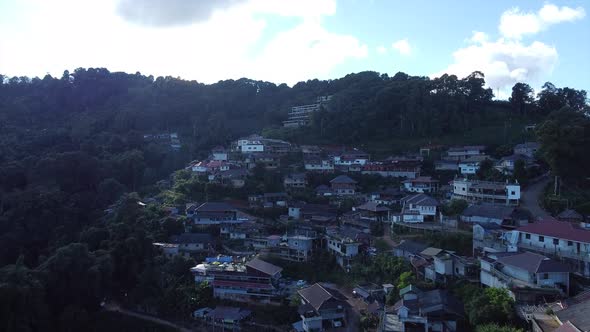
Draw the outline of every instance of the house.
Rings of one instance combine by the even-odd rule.
[[[462,279],[474,282],[479,282],[478,263],[477,259],[470,257],[466,257],[458,255],[451,251],[441,250],[430,256],[426,254],[428,250],[420,254],[433,262],[425,267],[425,279],[429,280],[436,283],[440,283],[444,284],[453,279]]]
[[[540,148],[540,144],[536,142],[524,142],[526,143],[516,145],[513,150],[513,153],[527,156],[530,158],[534,158],[536,153]]]
[[[316,98],[316,103],[310,104],[293,106],[288,113],[288,119],[282,122],[284,127],[293,127],[308,126],[311,122],[311,117],[313,113],[319,111],[321,107],[324,107],[327,102],[331,99],[331,96],[320,96]]]
[[[254,166],[260,164],[267,170],[272,170],[277,169],[280,165],[280,158],[277,154],[271,153],[256,153],[258,154],[253,154],[248,157],[251,159],[251,165],[254,164]]]
[[[481,162],[485,160],[489,159],[489,157],[485,155],[474,155],[460,161],[459,160],[458,166],[460,173],[464,175],[471,175],[476,174],[480,167]]]
[[[165,256],[170,258],[179,254],[179,244],[155,242],[157,243],[153,243],[154,246],[160,248],[160,249],[164,255]]]
[[[292,147],[291,143],[282,140],[276,139],[263,138],[261,140],[264,146],[265,150],[265,152],[267,152],[278,155],[283,155],[288,153],[292,151]]]
[[[441,160],[435,161],[435,170],[438,171],[456,171],[459,169],[458,162],[457,160],[446,160],[445,159]]]
[[[223,147],[222,146],[218,146],[214,148],[213,148],[211,152],[211,159],[217,161],[227,161],[228,159],[228,154],[227,150]]]
[[[245,180],[248,175],[248,170],[241,168],[237,168],[231,169],[224,171],[219,173],[219,178],[222,184],[229,185],[235,188],[242,188],[245,184]]]
[[[238,139],[237,146],[238,150],[242,153],[255,153],[264,152],[264,145],[262,142],[262,136],[256,135],[251,135],[251,136],[243,138]]]
[[[419,255],[422,251],[429,247],[427,244],[410,240],[403,240],[393,248],[393,256],[404,258],[409,261],[411,257]]]
[[[206,202],[195,208],[193,218],[195,225],[205,226],[210,225],[219,225],[225,223],[240,223],[244,221],[239,219],[238,218],[238,211],[230,205],[224,202]]]
[[[178,245],[178,249],[179,253],[184,254],[188,254],[206,251],[211,250],[214,243],[213,237],[207,233],[183,233],[183,234],[172,236],[170,238],[170,243]]]
[[[531,168],[537,166],[532,158],[525,155],[517,154],[512,155],[501,158],[497,165],[495,167],[496,169],[504,174],[508,174],[509,175],[514,173],[515,164],[518,160],[522,160],[525,164],[525,168]]]
[[[340,154],[334,155],[333,158],[334,165],[339,166],[363,165],[365,165],[369,160],[369,154],[359,150],[355,149],[350,151],[345,151]]]
[[[203,263],[199,264],[191,269],[196,283],[200,284],[204,281],[208,281],[212,288],[214,297],[218,299],[261,304],[280,304],[281,298],[281,291],[279,287],[279,281],[281,277],[281,268],[257,258],[255,258],[247,262],[230,257],[220,257],[216,258],[209,258]]]
[[[335,256],[338,264],[347,271],[349,271],[351,267],[352,258],[359,254],[359,249],[360,243],[353,238],[349,237],[346,233],[342,232],[338,229],[334,229],[327,232],[326,237],[327,247],[328,251]]]
[[[304,159],[314,158],[318,158],[321,156],[322,150],[321,148],[317,146],[307,145],[301,145],[300,149],[303,155]]]
[[[305,159],[304,162],[304,167],[306,171],[317,172],[327,173],[331,173],[334,172],[334,165],[332,160],[331,159],[321,158],[311,158],[309,159]]]
[[[413,179],[419,176],[421,169],[421,161],[411,160],[385,160],[387,161],[375,162],[367,162],[362,168],[362,174],[368,174],[379,175],[385,177],[395,177]]]
[[[513,295],[516,301],[521,302],[535,303],[539,300],[543,298],[566,296],[569,294],[569,280],[570,268],[565,264],[551,259],[542,255],[530,252],[516,252],[514,253],[491,253],[484,257],[480,258],[480,278],[481,284],[489,287],[502,288],[508,289]]]
[[[571,222],[575,223],[579,223],[584,221],[584,217],[573,209],[566,209],[557,215],[557,219],[561,221]]]
[[[399,216],[392,215],[392,219],[394,222],[421,223],[427,221],[433,221],[436,219],[439,202],[435,199],[423,193],[405,197],[401,199],[402,210]]]
[[[384,287],[371,283],[362,283],[353,288],[353,296],[359,297],[363,299],[367,304],[372,303],[376,301],[382,303],[385,296],[385,292]]]
[[[519,249],[536,252],[555,258],[569,265],[573,272],[586,278],[590,278],[590,230],[582,228],[577,224],[549,219],[545,219],[521,227],[516,230],[517,234],[517,244]]]
[[[492,223],[499,225],[514,226],[518,227],[528,224],[530,217],[529,213],[513,206],[499,205],[495,205],[487,203],[481,203],[468,206],[461,214],[459,217],[460,221],[471,224],[475,223],[479,224]]]
[[[401,298],[393,307],[391,311],[386,312],[383,316],[382,331],[393,332],[432,331],[441,331],[454,332],[459,331],[458,327],[458,323],[465,319],[463,304],[448,291],[439,289],[428,291],[423,291],[412,284],[400,290],[399,293]]]
[[[217,329],[224,331],[226,330],[231,331],[239,331],[244,321],[250,317],[252,312],[250,310],[236,307],[217,306],[216,308],[204,311],[201,317],[206,326],[213,331]],[[197,316],[198,311],[196,311],[194,316]]]
[[[484,154],[485,146],[479,145],[474,146],[458,146],[449,148],[446,154],[445,159],[450,160],[455,160],[460,161],[466,159],[470,157]]]
[[[324,197],[333,196],[336,194],[334,192],[329,186],[325,185],[318,185],[314,190],[316,194],[316,196],[320,197]]]
[[[510,205],[517,206],[520,201],[520,185],[517,183],[484,181],[476,180],[472,180],[465,178],[458,178],[451,181],[453,199],[462,199],[471,203],[486,202],[499,205]]]
[[[336,195],[341,196],[354,195],[356,190],[356,186],[357,182],[349,177],[345,175],[340,175],[330,181],[330,185],[332,190]]]
[[[438,187],[439,181],[426,176],[421,176],[419,177],[402,181],[404,190],[411,192],[426,193],[434,193],[438,191]]]
[[[369,197],[369,200],[376,203],[384,205],[391,205],[399,203],[399,200],[404,196],[399,188],[392,187],[388,187],[379,191],[371,193]]]
[[[322,331],[326,329],[342,327],[346,319],[346,313],[345,302],[336,296],[335,292],[326,288],[320,284],[317,283],[308,287],[298,290],[297,294],[301,299],[301,304],[297,310],[301,318],[301,329],[306,332],[317,331]]]
[[[315,224],[325,224],[335,222],[337,218],[337,209],[329,205],[325,204],[297,203],[291,203],[289,206],[288,213],[289,217],[298,220],[303,220],[311,222]]]
[[[390,208],[383,206],[376,202],[372,201],[369,201],[363,204],[352,208],[354,212],[356,211],[360,212],[361,219],[371,222],[386,222],[390,221]]]
[[[507,229],[495,223],[483,223],[479,224],[474,224],[472,229],[473,231],[473,256],[485,256],[486,253],[503,252],[515,252],[519,249],[516,245],[518,236],[517,232]]]
[[[306,187],[307,185],[306,173],[294,173],[286,176],[285,177],[283,181],[283,186],[284,184],[285,189],[302,189]]]

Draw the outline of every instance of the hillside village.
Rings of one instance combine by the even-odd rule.
[[[144,207],[154,203],[166,207],[169,217],[183,222],[184,232],[170,237],[168,242],[153,243],[167,256],[190,256],[199,263],[190,269],[197,284],[210,288],[217,306],[194,308],[194,319],[210,329],[238,330],[259,326],[285,326],[286,322],[261,317],[255,313],[268,305],[281,307],[291,319],[288,331],[355,331],[361,329],[388,332],[423,331],[461,331],[474,322],[465,298],[456,289],[504,289],[513,304],[513,320],[535,331],[587,331],[590,326],[583,312],[590,312],[590,218],[570,209],[553,216],[545,212],[539,214],[539,192],[534,188],[549,183],[546,165],[536,157],[540,145],[533,141],[522,142],[500,157],[484,145],[446,146],[431,144],[403,154],[376,159],[362,149],[353,146],[301,145],[254,134],[211,149],[208,158],[191,162],[173,178],[199,182],[204,186],[203,200],[180,203],[170,199],[176,183],[167,183],[163,194],[140,202]],[[395,273],[359,271],[377,261],[389,260],[402,268]],[[284,123],[286,127],[308,125],[299,106],[291,112],[298,115]],[[207,191],[208,186],[237,193],[233,198]],[[308,274],[308,270],[328,271],[326,266],[333,266],[336,273]],[[329,97],[320,97],[316,109]]]

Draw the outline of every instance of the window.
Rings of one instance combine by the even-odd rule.
[[[465,188],[462,188],[462,191],[465,191]]]
[[[511,191],[511,195],[515,195],[515,191]]]
[[[548,273],[543,273],[542,278],[542,279],[546,280],[550,278],[549,277]]]
[[[539,236],[538,239],[539,242],[544,242],[544,236]]]
[[[553,239],[553,244],[555,245],[559,245],[559,239]]]
[[[569,246],[573,246],[573,242],[572,241],[568,241],[567,244]]]
[[[525,239],[530,239],[531,237],[531,235],[527,233],[526,235],[525,233]]]

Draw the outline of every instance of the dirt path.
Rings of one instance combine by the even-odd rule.
[[[105,310],[116,312],[126,315],[153,322],[162,325],[174,328],[181,332],[193,332],[193,329],[187,329],[186,327],[178,325],[169,321],[165,320],[159,318],[144,314],[137,313],[132,311],[121,308],[118,304],[113,303],[109,303],[104,306]]]
[[[551,177],[546,175],[535,182],[529,185],[526,189],[522,191],[521,196],[520,206],[530,211],[535,219],[538,218],[543,218],[550,217],[549,213],[543,209],[539,203],[539,199],[542,194],[544,189],[551,181]]]

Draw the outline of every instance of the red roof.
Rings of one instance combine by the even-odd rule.
[[[590,243],[590,231],[581,228],[572,223],[553,220],[551,218],[546,220],[541,220],[518,228],[518,231],[528,233],[536,234],[558,238],[581,242]]]

